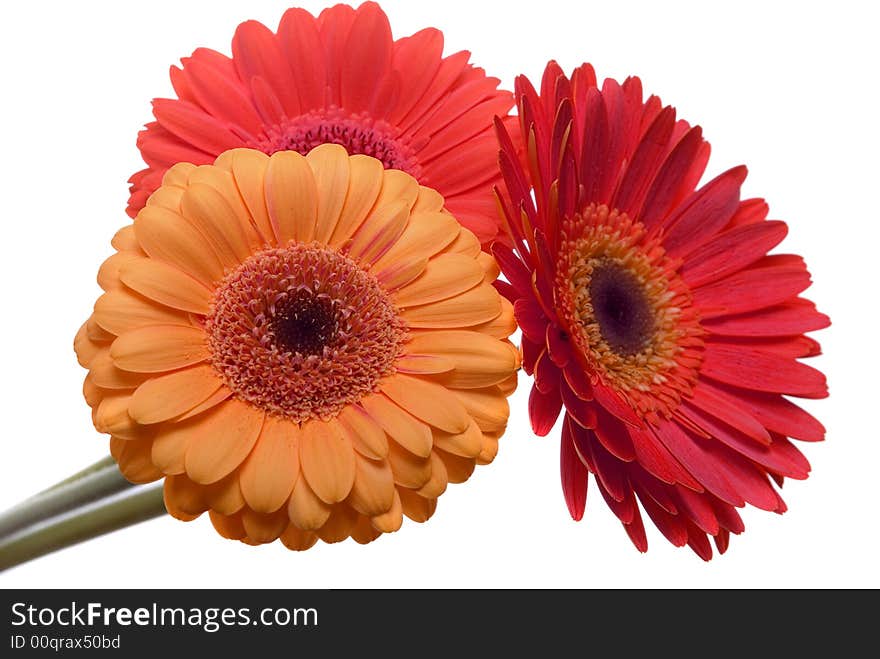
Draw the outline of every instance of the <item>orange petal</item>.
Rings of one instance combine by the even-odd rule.
[[[499,441],[500,433],[483,433],[483,446],[479,455],[477,458],[477,463],[483,465],[491,463],[495,458],[497,454],[499,446]]]
[[[348,190],[345,200],[344,205],[330,239],[329,244],[334,247],[338,247],[345,243],[362,223],[373,206],[381,190],[383,179],[383,167],[380,161],[363,155],[355,155],[349,159],[350,173]]]
[[[281,534],[280,539],[284,546],[291,550],[298,551],[304,551],[312,547],[317,541],[317,537],[313,532],[307,531],[303,531],[292,524]]]
[[[453,454],[464,457],[473,458],[477,457],[480,453],[483,447],[483,434],[475,421],[473,421],[463,433],[453,434],[438,431],[434,433],[434,445],[438,448]]]
[[[250,453],[260,433],[265,415],[264,411],[234,398],[223,403],[208,413],[197,434],[190,443],[185,456],[186,471],[189,477],[196,482],[206,484],[214,483],[230,473],[240,465]]]
[[[184,414],[179,416],[174,419],[175,422],[180,422],[195,416],[221,403],[234,394],[227,386],[222,384],[217,391],[193,408]]]
[[[510,412],[509,404],[506,398],[496,386],[484,389],[454,390],[452,392],[464,406],[470,416],[475,420],[482,431],[491,432],[504,429],[507,423]]]
[[[494,257],[486,252],[480,252],[477,258],[477,260],[484,273],[484,278],[487,283],[491,284],[497,279],[500,274],[500,269]]]
[[[470,422],[470,418],[462,404],[443,386],[419,377],[402,374],[396,374],[381,381],[381,391],[403,409],[433,426],[450,433],[465,432]]]
[[[159,207],[147,206],[138,214],[134,224],[137,236],[147,254],[152,258],[176,267],[206,285],[211,285],[224,277],[223,266],[218,257],[200,232],[180,215]]]
[[[185,521],[189,521],[207,510],[208,506],[204,496],[204,488],[194,483],[184,475],[178,476],[168,476],[164,483],[164,497],[166,508],[171,515]]]
[[[428,213],[424,214],[412,214],[404,231],[389,251],[374,264],[372,271],[378,273],[401,263],[430,258],[439,252],[456,239],[462,229],[455,219],[447,213]]]
[[[388,434],[395,442],[415,455],[424,458],[430,454],[433,443],[430,427],[403,409],[383,394],[371,394],[363,398],[360,403],[377,423],[381,425]]]
[[[105,330],[115,335],[121,335],[127,331],[148,325],[164,324],[187,325],[191,324],[187,315],[161,305],[156,304],[144,297],[132,291],[126,290],[115,290],[104,294],[95,302],[94,313],[95,321]]]
[[[173,165],[166,171],[162,178],[162,186],[175,186],[181,188],[185,188],[189,179],[190,174],[196,169],[196,164],[181,162]]]
[[[379,208],[374,209],[354,234],[348,251],[350,256],[366,264],[373,263],[381,256],[395,243],[402,233],[408,221],[409,213],[405,200],[397,200]]]
[[[144,258],[133,252],[117,252],[106,259],[99,268],[97,278],[97,282],[103,291],[107,291],[121,289],[123,286],[120,276],[120,271],[123,265],[131,261],[136,261]]]
[[[395,483],[402,486],[417,489],[423,486],[431,478],[431,462],[430,458],[419,457],[401,447],[395,442],[390,442],[387,460],[393,472]]]
[[[463,293],[442,301],[424,305],[410,307],[401,311],[402,318],[413,328],[426,328],[449,329],[462,328],[490,321],[497,317],[501,312],[500,296],[493,287],[482,284]]]
[[[343,409],[337,418],[343,430],[348,436],[355,451],[366,457],[373,459],[382,459],[387,455],[388,449],[387,436],[381,426],[359,405],[350,405]]]
[[[151,299],[167,306],[184,311],[205,315],[209,313],[213,300],[213,292],[195,279],[174,267],[146,257],[129,261],[122,265],[119,272],[120,278],[125,285]]]
[[[466,481],[474,471],[476,461],[472,458],[467,458],[451,454],[441,450],[437,450],[436,453],[443,461],[446,467],[448,480],[451,483],[462,483]]]
[[[442,195],[432,188],[424,186],[420,186],[418,196],[412,210],[412,214],[421,213],[432,213],[441,211],[444,206],[444,199]]]
[[[99,432],[111,434],[124,439],[132,440],[139,439],[152,434],[153,430],[140,425],[130,416],[129,411],[131,396],[127,394],[105,396],[96,409],[94,417],[95,427]]]
[[[107,389],[134,389],[150,376],[138,373],[133,373],[119,369],[112,360],[109,349],[101,349],[90,362],[90,374],[93,382],[96,386]]]
[[[374,210],[380,209],[384,206],[399,201],[404,201],[408,212],[412,209],[420,193],[420,186],[414,177],[402,171],[389,169],[384,171],[381,191],[374,205]]]
[[[435,499],[444,493],[448,484],[448,476],[446,468],[441,458],[434,453],[431,456],[432,468],[431,479],[417,491],[420,496],[429,499]]]
[[[151,461],[166,474],[182,474],[185,470],[185,455],[190,443],[199,432],[206,416],[182,422],[163,424],[153,442],[151,453]]]
[[[325,523],[331,512],[331,506],[323,502],[313,491],[305,478],[298,478],[291,494],[287,509],[290,520],[301,530],[308,531],[318,529]]]
[[[449,246],[444,249],[444,253],[459,253],[476,259],[481,251],[481,247],[479,241],[474,234],[464,227],[456,239]]]
[[[338,421],[334,419],[329,421],[310,421],[303,426],[300,441],[300,456],[302,471],[311,488],[323,502],[330,504],[345,500],[351,490],[355,476],[355,458],[352,445],[347,434],[340,427]]]
[[[231,168],[240,194],[250,213],[254,223],[266,244],[275,244],[275,235],[266,205],[265,188],[265,175],[269,162],[269,158],[266,154],[252,149],[236,149],[226,153],[231,157]]]
[[[111,245],[117,250],[121,252],[128,252],[141,253],[141,248],[134,231],[132,225],[126,225],[117,231],[111,240]]]
[[[383,533],[375,528],[374,528],[369,517],[360,516],[351,531],[351,538],[360,544],[367,544],[377,539]]]
[[[372,460],[356,455],[356,475],[353,487],[348,501],[354,509],[360,513],[372,517],[386,512],[392,507],[395,487],[393,474],[390,465],[385,461]]]
[[[496,384],[508,378],[518,366],[518,352],[511,344],[481,333],[470,331],[453,330],[449,331],[415,332],[405,347],[406,353],[410,355],[423,355],[440,357],[454,364],[454,370],[438,379],[446,386],[457,388],[482,388]]]
[[[421,275],[427,267],[428,259],[424,258],[412,258],[410,259],[384,265],[381,271],[373,267],[373,273],[382,286],[388,291],[393,291],[411,282]]]
[[[497,317],[485,323],[479,324],[469,327],[469,330],[479,332],[498,339],[506,339],[510,336],[517,330],[517,326],[513,310],[513,305],[506,298],[500,297],[502,311]]]
[[[314,240],[326,244],[334,232],[345,202],[349,187],[350,172],[349,157],[344,147],[336,144],[322,144],[311,150],[306,157],[313,173],[318,197],[316,226]]]
[[[168,420],[187,412],[217,391],[222,384],[211,366],[206,364],[192,367],[148,380],[139,386],[133,394],[129,411],[133,418],[140,423],[148,424]]]
[[[93,341],[88,335],[87,324],[83,323],[76,335],[74,341],[74,350],[79,364],[85,368],[88,368],[90,363],[99,352],[104,349],[104,345]]]
[[[297,425],[279,417],[267,416],[259,438],[251,454],[242,466],[240,477],[240,482],[243,495],[249,507],[258,513],[269,513],[278,510],[287,500],[299,475],[299,429]]]
[[[242,522],[241,513],[229,516],[222,515],[214,511],[209,511],[210,520],[216,531],[224,538],[235,540],[243,540],[247,535]]]
[[[391,533],[399,530],[402,524],[402,508],[400,496],[396,487],[394,493],[394,498],[391,509],[388,512],[372,517],[371,522],[376,529],[384,533]]]
[[[222,479],[210,485],[205,486],[205,497],[211,509],[226,515],[230,515],[234,514],[240,510],[246,505],[241,491],[238,474],[233,472]]]
[[[393,298],[398,307],[407,307],[435,302],[463,293],[483,281],[483,272],[478,262],[471,258],[458,254],[441,254],[429,260],[423,274],[394,293]]]
[[[262,247],[263,243],[253,217],[242,199],[232,173],[227,169],[215,166],[207,165],[197,167],[191,172],[188,182],[189,187],[199,184],[203,184],[215,190],[220,196],[225,204],[223,212],[228,208],[236,218],[234,226],[229,218],[214,218],[223,226],[236,227],[243,232],[248,248],[247,252],[236,254],[241,258],[245,258]]]
[[[115,457],[122,475],[130,482],[138,484],[148,483],[157,480],[163,476],[162,472],[155,467],[151,460],[151,450],[152,438],[148,437],[135,440],[125,440],[113,437],[110,444],[117,441],[120,445],[115,452]]]
[[[259,513],[246,508],[242,513],[242,522],[248,538],[255,543],[262,544],[272,542],[277,539],[285,530],[289,524],[289,520],[286,511],[279,511],[273,514]]]
[[[158,189],[147,199],[145,207],[156,208],[161,208],[176,213],[180,212],[181,205],[184,189],[180,187],[172,186],[163,186]]]
[[[453,362],[445,358],[428,355],[413,355],[405,354],[397,359],[395,366],[399,372],[413,374],[434,374],[445,373],[454,369],[455,366]]]
[[[312,171],[304,157],[295,151],[279,151],[271,156],[265,176],[265,192],[269,216],[279,245],[286,245],[288,241],[310,242],[314,238],[317,215],[317,190]]]
[[[404,489],[399,490],[403,514],[415,522],[422,523],[428,521],[435,511],[437,502],[436,499],[427,499],[412,491]]]
[[[225,268],[235,267],[249,257],[252,252],[244,226],[225,197],[213,187],[203,183],[194,183],[187,188],[181,201],[182,215],[202,233],[217,255]]]
[[[316,531],[317,536],[326,543],[335,543],[340,542],[348,538],[357,520],[358,514],[346,504],[338,504],[333,507],[330,515],[324,525]]]
[[[110,349],[110,356],[117,367],[129,371],[141,373],[154,373],[168,371],[196,364],[209,358],[210,352],[207,346],[205,331],[199,328],[169,325],[154,325],[127,332],[115,340]]]

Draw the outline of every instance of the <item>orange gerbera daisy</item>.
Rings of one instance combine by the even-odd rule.
[[[268,156],[256,150],[236,149],[223,153],[213,165],[176,164],[132,224],[119,231],[112,242],[117,251],[102,265],[97,279],[105,291],[74,341],[80,363],[90,370],[83,387],[97,430],[111,434],[110,449],[127,479],[142,483],[165,477],[166,508],[177,518],[189,521],[207,510],[221,535],[254,544],[280,540],[291,549],[307,549],[319,539],[332,543],[350,536],[362,544],[400,527],[403,514],[418,522],[428,520],[448,482],[464,482],[476,465],[491,462],[508,417],[506,397],[515,388],[518,353],[507,338],[515,329],[512,306],[491,286],[499,272],[493,258],[481,251],[477,238],[444,209],[442,196],[402,171],[384,169],[380,161],[328,143],[303,156],[291,150]]]
[[[232,41],[232,58],[202,47],[182,61],[182,68],[171,67],[171,79],[178,99],[156,99],[152,105],[156,120],[140,133],[138,146],[148,167],[132,176],[128,214],[134,216],[159,185],[166,170],[177,161],[208,164],[225,149],[248,146],[270,154],[280,150],[294,150],[304,154],[321,143],[339,143],[351,153],[377,157],[385,167],[403,170],[445,196],[447,208],[487,246],[498,234],[498,224],[491,188],[500,181],[492,124],[494,115],[505,115],[513,105],[512,93],[496,89],[499,81],[468,63],[468,51],[442,58],[443,34],[431,27],[394,41],[387,16],[376,3],[366,2],[357,9],[341,4],[325,10],[316,18],[300,7],[287,10],[276,33],[254,20],[240,24]]]

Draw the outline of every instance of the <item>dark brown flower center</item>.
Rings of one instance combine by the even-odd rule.
[[[270,249],[251,256],[225,278],[215,293],[214,308],[205,321],[213,365],[236,396],[269,412],[300,422],[313,418],[328,419],[374,390],[379,380],[392,372],[406,335],[406,327],[389,296],[373,276],[352,259],[324,245],[294,243],[285,248]]]
[[[629,356],[641,352],[653,337],[655,320],[651,304],[639,279],[631,272],[614,260],[600,258],[593,266],[588,288],[593,310],[593,315],[599,326],[600,333],[611,349],[623,356]]]
[[[311,290],[306,289],[297,291],[277,308],[270,324],[277,343],[289,351],[306,355],[317,355],[322,353],[325,346],[330,345],[337,336],[339,328],[337,304],[330,297],[317,295]]]

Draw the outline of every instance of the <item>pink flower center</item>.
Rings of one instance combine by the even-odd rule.
[[[251,257],[229,274],[217,289],[213,310],[205,322],[214,367],[237,396],[272,413],[300,422],[311,418],[328,419],[374,390],[379,380],[392,372],[407,331],[392,302],[375,278],[352,259],[323,245],[294,243],[286,248],[266,250]]]
[[[269,127],[266,131],[266,137],[249,145],[271,155],[277,151],[292,150],[305,155],[315,147],[325,143],[339,144],[345,148],[350,155],[366,155],[380,160],[386,169],[399,169],[418,179],[422,173],[413,149],[409,143],[397,136],[398,131],[386,122],[374,119],[364,114],[356,115],[345,115],[338,109],[332,108],[324,111],[315,111],[289,119],[281,125]]]

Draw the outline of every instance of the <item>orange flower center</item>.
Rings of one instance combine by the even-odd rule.
[[[305,155],[319,144],[330,143],[342,145],[350,155],[367,155],[380,160],[386,169],[399,169],[419,179],[422,172],[411,146],[395,136],[396,132],[392,126],[381,120],[375,120],[364,114],[347,116],[336,108],[324,111],[314,111],[288,120],[284,123],[267,129],[266,138],[249,145],[270,154],[285,150],[293,150]]]
[[[348,257],[318,243],[307,244],[294,243],[286,248],[265,250],[249,258],[226,277],[217,290],[212,311],[205,322],[214,367],[237,396],[274,414],[300,422],[313,418],[328,419],[374,390],[379,380],[390,373],[406,336],[406,328],[390,299],[373,276]]]
[[[696,379],[702,333],[689,290],[677,273],[679,263],[668,258],[658,242],[647,238],[644,227],[615,210],[609,211],[607,207],[591,205],[583,213],[565,222],[559,254],[555,287],[565,324],[587,368],[623,395],[645,415],[658,412],[668,415],[677,407],[681,395],[690,391]]]

